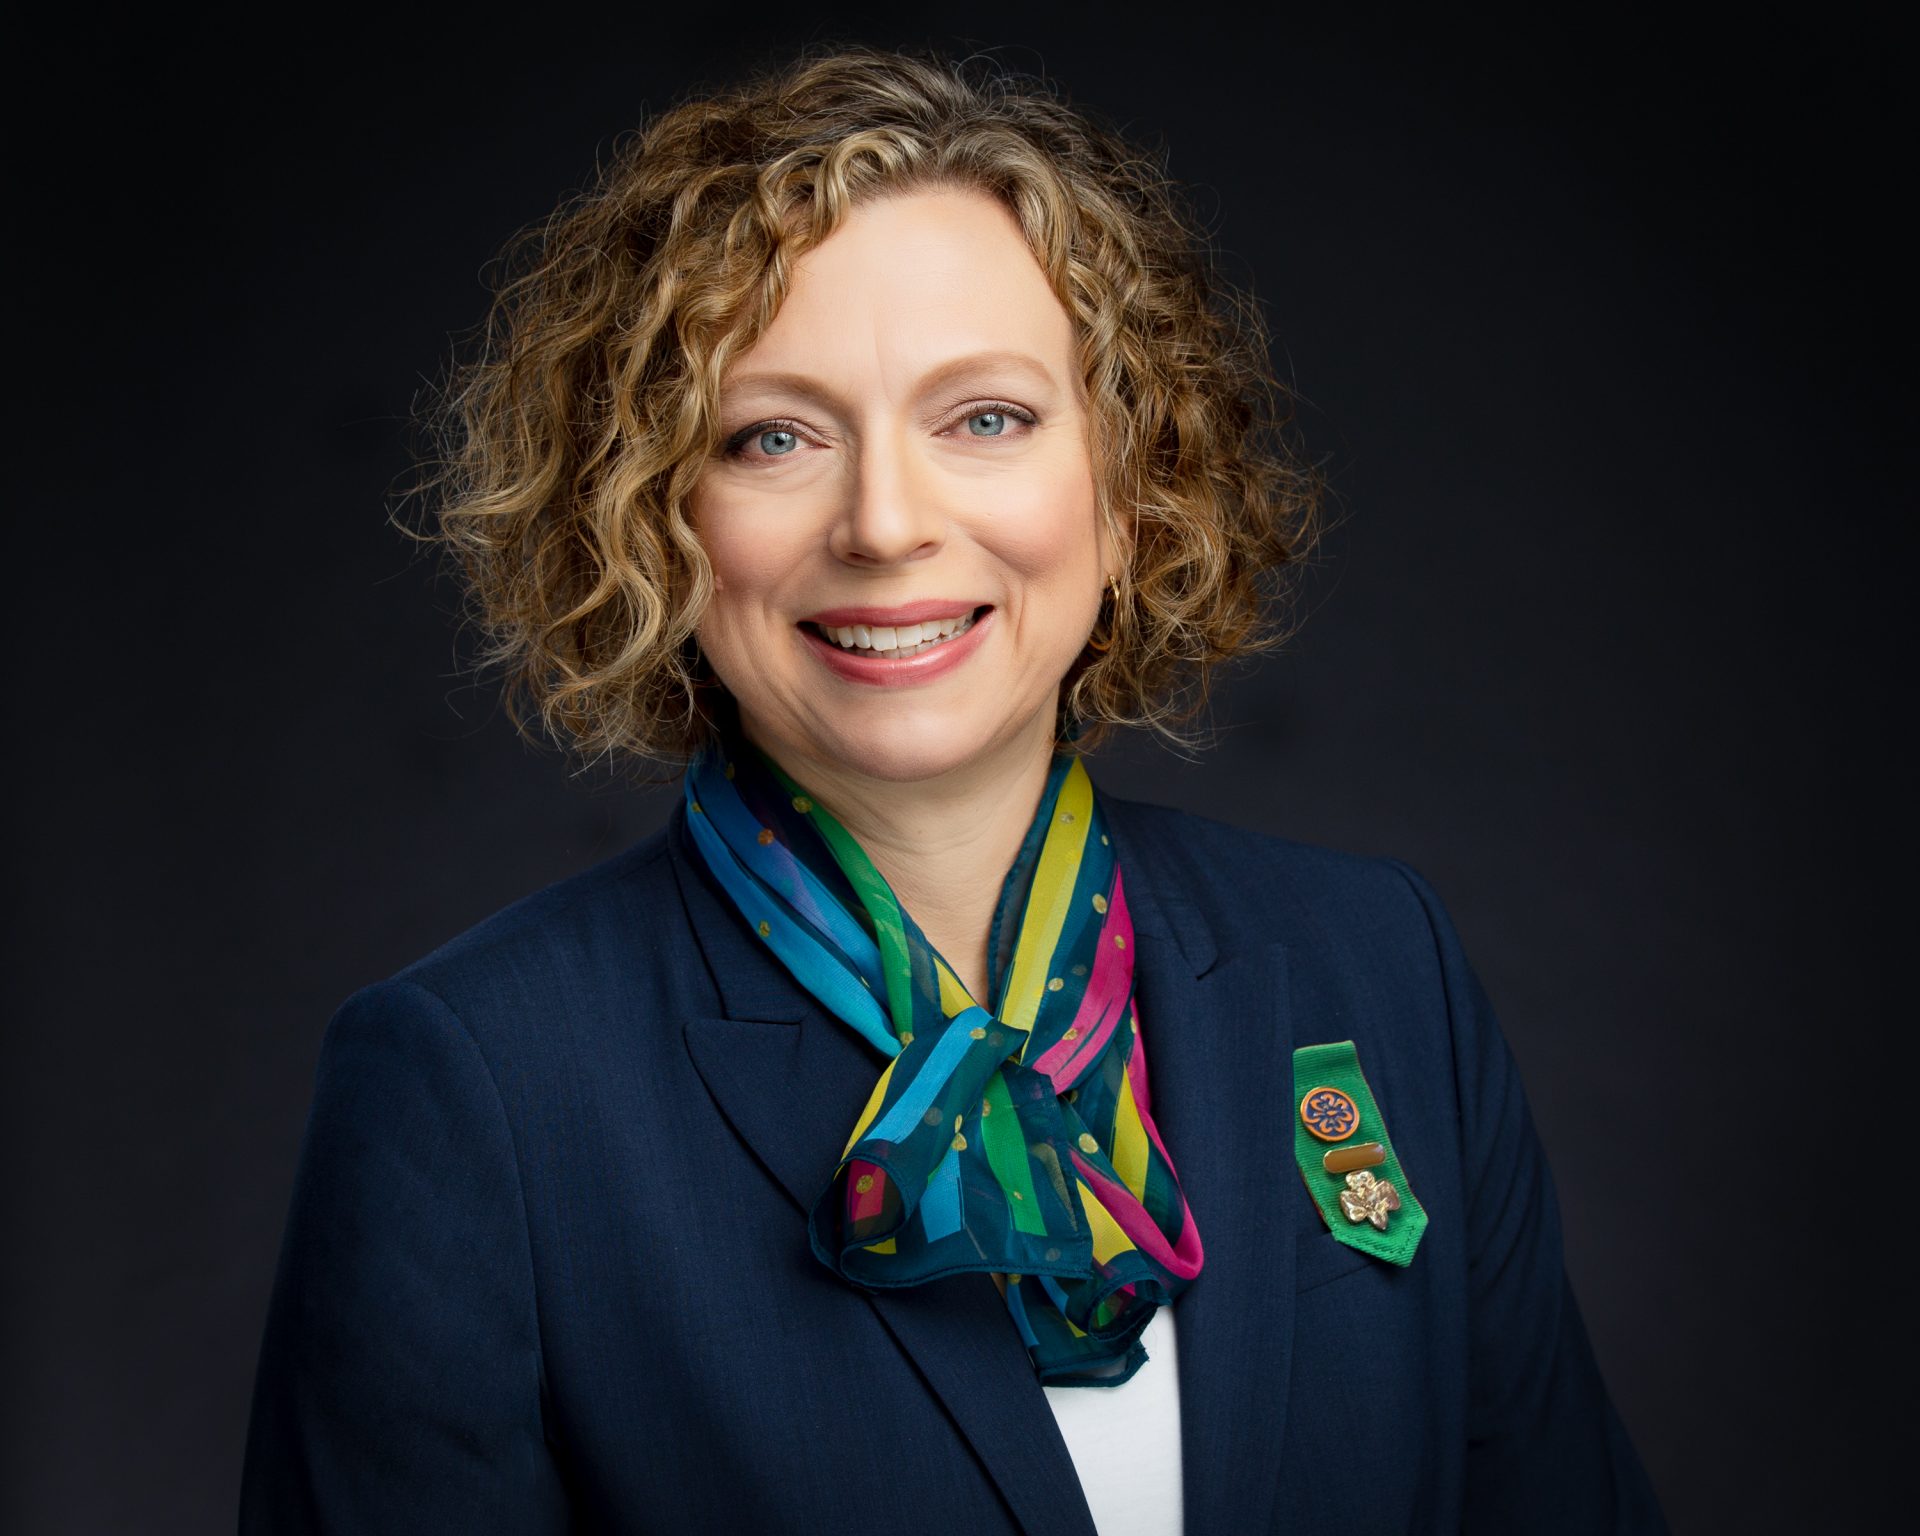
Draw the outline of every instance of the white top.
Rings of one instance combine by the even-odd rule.
[[[1078,1473],[1099,1536],[1182,1536],[1181,1431],[1173,1308],[1161,1306],[1139,1337],[1149,1357],[1130,1380],[1115,1388],[1044,1387],[1044,1391]]]

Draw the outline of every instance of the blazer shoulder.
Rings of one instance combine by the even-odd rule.
[[[680,902],[668,861],[668,829],[664,826],[619,853],[509,903],[395,972],[389,980],[413,983],[440,997],[464,1016],[469,998],[544,989],[567,973],[585,974],[599,956],[631,953],[635,937],[660,932],[659,913]]]
[[[1110,814],[1132,891],[1135,868],[1153,890],[1148,898],[1180,933],[1205,931],[1219,948],[1233,950],[1277,939],[1287,944],[1299,965],[1312,971],[1351,979],[1392,970],[1397,982],[1433,996],[1444,986],[1443,961],[1457,945],[1449,917],[1425,879],[1399,859],[1323,846],[1227,823],[1209,816],[1144,802],[1120,801]]]
[[[1398,859],[1334,848],[1226,822],[1206,815],[1146,801],[1111,799],[1106,804],[1126,846],[1140,847],[1162,871],[1172,870],[1184,885],[1217,890],[1230,882],[1240,904],[1249,888],[1313,906],[1360,907],[1409,917],[1419,912],[1428,892],[1420,875]]]

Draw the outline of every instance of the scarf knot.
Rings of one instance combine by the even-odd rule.
[[[1171,1304],[1202,1269],[1202,1243],[1150,1111],[1144,1044],[1134,986],[1134,936],[1121,872],[1098,797],[1079,755],[1055,755],[1034,818],[1003,884],[989,935],[990,1008],[975,999],[907,912],[856,840],[770,757],[731,733],[710,745],[688,769],[684,785],[689,828],[702,857],[745,920],[806,990],[871,1044],[886,1063],[808,1220],[813,1254],[851,1285],[897,1289],[976,1269],[1005,1274],[1005,1300],[1040,1381],[1055,1386],[1118,1386],[1147,1359],[1139,1338],[1157,1307]]]

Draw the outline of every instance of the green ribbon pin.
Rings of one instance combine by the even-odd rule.
[[[1294,1138],[1297,1163],[1312,1199],[1336,1240],[1403,1268],[1410,1263],[1427,1225],[1427,1216],[1410,1189],[1375,1100],[1360,1067],[1352,1040],[1301,1047],[1294,1052]],[[1326,1154],[1364,1147],[1377,1142],[1385,1153],[1378,1165],[1346,1171],[1328,1171]]]

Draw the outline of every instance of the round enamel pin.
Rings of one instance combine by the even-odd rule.
[[[1301,1100],[1299,1112],[1302,1123],[1312,1136],[1323,1142],[1340,1142],[1353,1135],[1359,1125],[1360,1117],[1357,1106],[1347,1094],[1331,1086],[1317,1086],[1308,1090]]]

